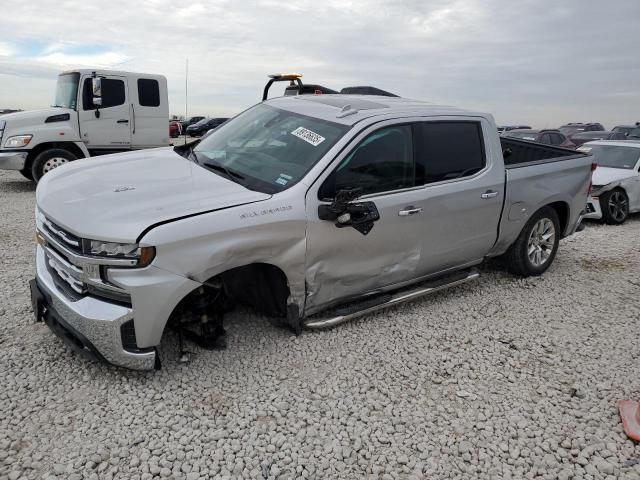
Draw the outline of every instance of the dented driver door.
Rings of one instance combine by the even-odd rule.
[[[307,316],[328,305],[372,292],[385,286],[409,280],[415,277],[420,260],[423,228],[424,189],[420,186],[414,158],[412,124],[394,124],[389,121],[365,130],[352,142],[355,146],[340,155],[306,193],[307,228],[306,285],[307,292],[305,311]]]

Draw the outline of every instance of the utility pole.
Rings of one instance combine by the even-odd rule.
[[[187,56],[185,63],[185,121],[188,121],[188,67],[188,58]],[[186,128],[184,133],[183,131],[185,146],[187,142],[186,137]]]

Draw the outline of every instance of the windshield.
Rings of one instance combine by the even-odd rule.
[[[599,167],[605,167],[627,169],[634,169],[636,164],[640,158],[640,148],[608,145],[592,145],[588,144],[577,149],[579,151],[593,154]]]
[[[620,126],[616,126],[612,131],[617,133],[628,134],[635,129],[633,128],[635,127],[628,127]]]
[[[565,127],[561,127],[559,128],[560,132],[566,135],[566,136],[570,136],[575,133],[577,132],[581,132],[585,131],[585,127],[566,126]]]
[[[62,107],[76,110],[77,96],[78,86],[80,74],[76,72],[77,73],[62,74],[58,76],[57,86],[56,89],[54,107]]]
[[[222,166],[230,173],[229,177],[241,177],[246,187],[267,193],[275,193],[286,189],[299,181],[316,162],[347,132],[350,127],[285,111],[263,104],[259,104],[230,120],[219,127],[194,148],[198,163],[205,167],[213,166],[212,170],[218,172]]]
[[[604,132],[583,132],[575,134],[572,138],[577,139],[602,139],[607,137],[608,136],[610,132],[606,132],[602,131]]]
[[[531,141],[536,141],[537,135],[537,133],[529,132],[520,132],[510,131],[506,133],[505,132],[505,136],[515,138]]]

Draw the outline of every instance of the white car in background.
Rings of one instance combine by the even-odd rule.
[[[592,191],[587,203],[585,219],[601,219],[608,224],[622,224],[627,218],[630,213],[640,212],[640,141],[630,141],[596,141],[586,143],[576,150],[593,154],[598,165],[597,169],[594,171],[592,180],[593,184]]]

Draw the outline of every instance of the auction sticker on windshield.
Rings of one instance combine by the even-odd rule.
[[[325,140],[325,138],[318,134],[314,132],[303,127],[299,127],[290,133],[291,134],[307,142],[314,146],[317,146]]]

